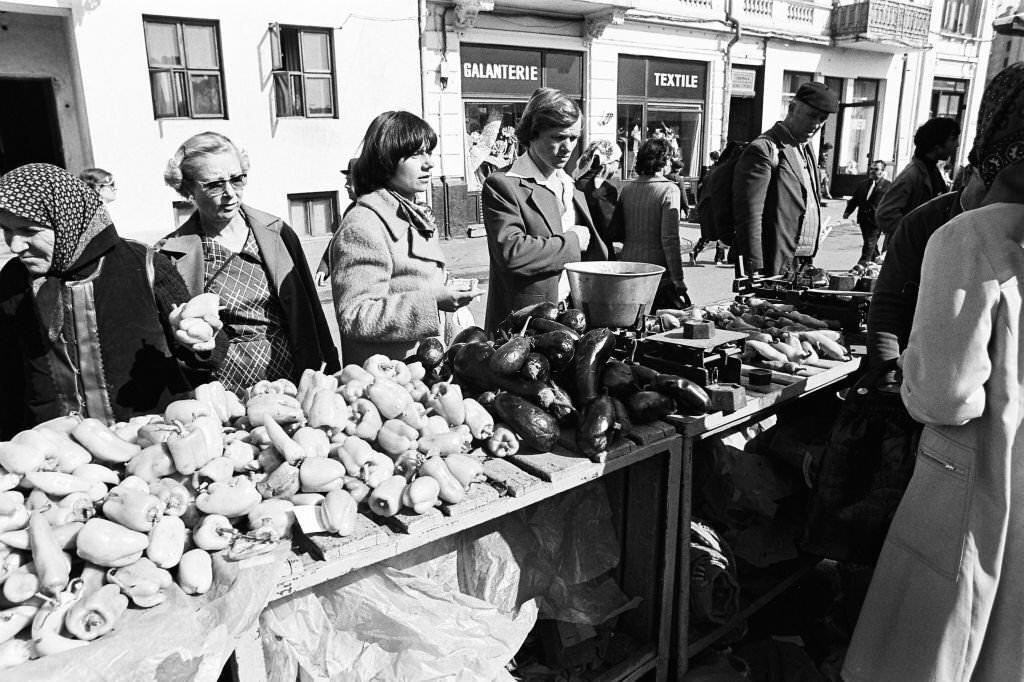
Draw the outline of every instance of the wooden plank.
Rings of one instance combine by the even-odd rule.
[[[465,498],[456,505],[442,504],[440,510],[445,516],[456,517],[473,511],[498,499],[500,495],[493,486],[485,482],[472,482],[469,487]]]
[[[378,545],[388,541],[391,532],[364,514],[357,514],[355,530],[352,535],[344,537],[329,533],[308,534],[306,538],[320,558],[328,561]]]
[[[635,424],[628,435],[629,439],[640,445],[644,445],[655,442],[675,433],[675,428],[670,424],[660,421],[656,421],[648,424]]]
[[[520,452],[505,459],[511,462],[544,481],[554,482],[571,477],[575,469],[591,464],[590,459],[557,444],[551,452],[535,453],[526,453]]]
[[[500,490],[504,490],[509,497],[522,497],[531,490],[543,484],[541,480],[533,476],[514,464],[503,459],[489,459],[484,462],[484,475]]]
[[[658,619],[660,602],[659,596],[662,590],[672,590],[674,586],[660,584],[665,561],[671,561],[673,557],[662,557],[665,512],[664,463],[658,460],[648,460],[627,469],[626,501],[628,506],[625,516],[625,531],[622,541],[622,570],[621,589],[630,597],[641,597],[640,605],[620,615],[621,626],[635,640],[641,642],[657,640]]]
[[[416,534],[423,533],[447,522],[447,518],[438,508],[432,508],[422,514],[408,513],[403,511],[396,515],[386,519],[388,524],[400,531],[409,534]]]

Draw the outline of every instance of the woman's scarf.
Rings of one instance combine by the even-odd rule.
[[[86,184],[66,171],[50,164],[35,163],[21,166],[0,177],[0,208],[18,216],[54,230],[54,248],[52,262],[44,282],[36,294],[36,305],[51,342],[56,340],[63,326],[63,281],[92,239],[110,225],[111,221],[98,194]]]
[[[1003,170],[1024,160],[1024,62],[1017,62],[1000,71],[987,86],[980,107],[974,146],[970,154],[970,161],[977,168],[986,188],[990,188],[998,174]]]
[[[429,239],[436,233],[436,225],[433,213],[430,207],[426,204],[422,204],[414,202],[403,196],[389,189],[390,194],[397,200],[402,211],[402,217],[410,222],[424,238]]]

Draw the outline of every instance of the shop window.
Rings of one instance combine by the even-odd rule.
[[[789,104],[793,99],[800,85],[813,80],[813,73],[806,72],[784,71],[783,78],[780,115],[780,119],[784,119],[788,111]]]
[[[956,120],[958,124],[962,124],[963,113],[965,109],[968,85],[968,81],[959,79],[946,79],[936,78],[933,82],[930,117],[947,117]]]
[[[286,26],[277,26],[271,30],[276,113],[278,117],[335,117],[335,81],[332,36],[330,29],[322,29]]]
[[[978,27],[981,8],[981,2],[977,0],[944,0],[942,16],[941,30],[948,32],[967,35],[976,35]]]
[[[146,16],[143,20],[153,106],[155,118],[226,118],[218,23],[214,21],[189,20]]]
[[[288,194],[290,224],[298,232],[313,236],[324,236],[331,235],[336,225],[338,212],[337,192],[322,192],[318,193]]]

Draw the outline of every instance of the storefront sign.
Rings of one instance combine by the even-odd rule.
[[[706,85],[707,64],[702,62],[694,62],[674,60],[661,60],[651,59],[648,63],[647,97],[654,99],[676,99],[701,100],[705,99]]]
[[[497,47],[463,45],[461,49],[462,73],[462,90],[464,95],[531,95],[535,89],[541,86],[541,52],[537,50],[525,50]]]
[[[731,70],[730,93],[732,97],[756,97],[756,70],[752,69],[738,68],[733,67]]]

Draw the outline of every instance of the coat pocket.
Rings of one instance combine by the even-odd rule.
[[[926,428],[921,438],[912,478],[894,518],[888,538],[913,554],[927,566],[944,577],[955,580],[959,572],[964,550],[969,498],[970,450],[930,429]]]

